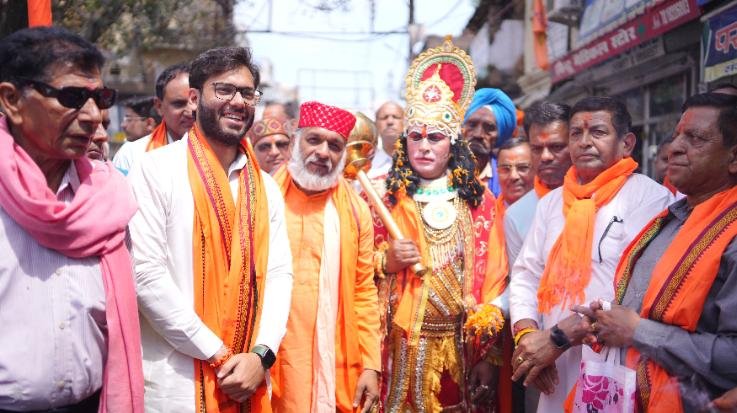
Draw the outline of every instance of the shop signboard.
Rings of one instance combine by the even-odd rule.
[[[583,70],[609,59],[646,41],[656,37],[690,21],[699,16],[700,10],[697,4],[697,0],[669,0],[661,3],[615,29],[576,49],[551,64],[551,77],[553,83],[557,83],[575,75]]]
[[[704,52],[704,59],[703,63],[704,71],[704,82],[711,82],[725,76],[737,74],[737,6],[734,6],[708,19],[704,27],[704,33],[702,45]]]

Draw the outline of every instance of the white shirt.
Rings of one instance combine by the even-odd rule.
[[[614,297],[613,281],[616,267],[624,250],[632,240],[653,217],[667,207],[673,197],[669,191],[646,176],[634,173],[610,202],[600,208],[596,215],[594,229],[591,263],[592,268],[591,279],[585,290],[584,305],[598,298],[611,301]],[[563,212],[563,187],[554,190],[539,200],[534,220],[520,252],[512,268],[510,286],[510,308],[512,325],[523,318],[536,320],[541,329],[547,329],[572,314],[569,309],[570,304],[563,308],[559,305],[545,315],[538,313],[537,293],[541,277],[552,246],[558,238],[565,224]],[[541,394],[537,412],[561,411],[565,399],[576,380],[582,355],[588,360],[598,356],[585,346],[577,346],[566,351],[556,362],[560,382],[552,395]]]
[[[514,263],[521,249],[522,245],[534,218],[537,205],[540,198],[538,196],[534,188],[506,209],[504,219],[504,231],[507,255],[510,268]]]
[[[157,150],[143,154],[138,165],[131,173],[130,180],[140,208],[130,223],[139,307],[142,317],[143,370],[145,385],[145,406],[147,412],[193,412],[195,407],[193,358],[205,360],[213,356],[224,343],[200,319],[194,309],[192,238],[194,217],[194,203],[187,172],[187,137]],[[254,344],[264,344],[276,353],[285,332],[291,299],[292,275],[292,259],[286,231],[283,199],[277,185],[268,174],[262,174],[269,210],[269,253],[261,321]],[[247,157],[240,155],[229,168],[228,175],[234,200],[238,193],[238,172],[246,165]]]
[[[370,170],[367,172],[367,176],[371,179],[377,178],[387,174],[392,166],[392,156],[385,152],[382,145],[379,144],[375,152],[372,162]]]
[[[90,396],[102,387],[103,368],[107,352],[107,332],[105,306],[105,295],[99,257],[74,259],[42,246],[0,207],[0,315],[0,410],[43,410],[74,404]],[[63,179],[56,194],[59,201],[70,203],[81,183],[72,162]]]
[[[113,165],[124,175],[128,175],[135,165],[141,158],[145,152],[152,137],[152,134],[150,134],[131,142],[129,141],[122,145],[115,155],[112,161]],[[171,144],[174,140],[167,130],[167,144]]]

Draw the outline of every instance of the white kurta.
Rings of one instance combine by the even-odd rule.
[[[616,267],[624,250],[632,240],[650,220],[671,202],[672,196],[668,190],[644,175],[633,174],[610,202],[599,209],[595,220],[591,261],[592,269],[591,280],[585,290],[585,304],[597,299],[611,300],[615,297],[613,283]],[[568,308],[554,307],[549,314],[538,314],[537,291],[546,261],[565,224],[563,212],[563,187],[554,190],[539,201],[534,220],[520,252],[512,268],[510,286],[510,308],[512,325],[522,319],[535,319],[542,330],[550,328],[562,319],[572,314]],[[551,396],[541,394],[537,412],[545,413],[562,411],[564,400],[575,383],[583,352],[585,359],[599,357],[586,346],[577,346],[566,351],[556,362],[560,382]]]
[[[112,163],[119,171],[125,175],[127,175],[135,168],[136,163],[140,161],[148,146],[152,138],[152,134],[149,134],[134,141],[124,143],[119,149],[113,158]],[[167,130],[167,145],[173,143],[174,140]]]
[[[194,217],[194,203],[187,172],[187,137],[157,150],[145,153],[131,172],[130,180],[139,205],[139,210],[130,223],[136,278],[139,310],[143,316],[141,320],[145,390],[145,407],[147,412],[194,412],[195,405],[194,378],[194,358],[205,360],[213,356],[223,343],[200,319],[194,309],[192,237]],[[269,210],[269,253],[261,321],[254,344],[265,344],[276,353],[285,331],[291,300],[292,274],[292,259],[286,231],[283,199],[277,186],[268,174],[262,174]],[[238,171],[244,167],[248,159],[240,154],[227,171],[234,200],[238,192]]]

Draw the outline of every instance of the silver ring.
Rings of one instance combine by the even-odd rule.
[[[599,300],[601,306],[603,311],[611,311],[612,306],[610,301],[603,300]]]

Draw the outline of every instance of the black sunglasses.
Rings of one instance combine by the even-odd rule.
[[[99,109],[108,109],[114,105],[117,97],[117,90],[105,87],[93,90],[82,87],[65,87],[58,89],[40,81],[22,78],[23,83],[31,86],[43,96],[56,98],[60,104],[66,107],[79,110],[84,106],[88,99],[92,98]]]

